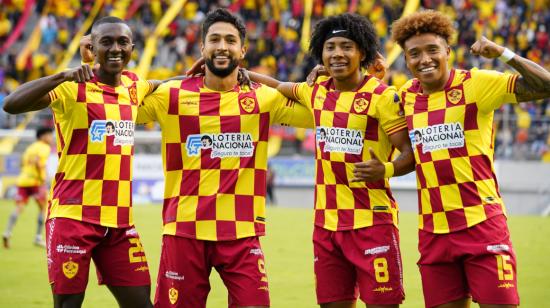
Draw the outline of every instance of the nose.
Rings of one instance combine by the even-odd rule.
[[[343,49],[339,47],[335,47],[333,50],[332,54],[331,55],[332,58],[336,58],[343,57]]]
[[[224,39],[220,39],[222,40],[219,40],[217,48],[219,50],[226,50],[227,48],[227,43]]]
[[[112,45],[110,49],[112,50],[110,51],[120,51],[122,49],[120,44],[119,43],[115,41]]]
[[[422,64],[425,64],[430,63],[432,59],[431,58],[428,54],[429,53],[423,52],[422,52],[420,60]]]

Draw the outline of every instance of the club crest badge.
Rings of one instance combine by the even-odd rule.
[[[356,113],[361,113],[367,109],[369,103],[367,99],[363,98],[356,98],[353,102],[353,107]]]
[[[460,102],[463,96],[462,90],[454,89],[448,92],[447,93],[447,100],[453,104],[456,104]]]
[[[173,305],[177,302],[178,298],[178,290],[172,287],[171,289],[170,287],[168,294],[170,303]]]
[[[63,263],[62,266],[63,274],[69,279],[73,279],[71,278],[75,277],[78,272],[79,267],[78,263],[72,261],[72,258],[70,258],[69,261]]]
[[[254,111],[256,104],[255,99],[251,97],[244,97],[239,100],[242,109],[248,113],[250,113],[253,111]]]
[[[129,93],[130,99],[132,105],[137,105],[138,103],[137,95],[137,91],[135,83],[128,89]]]

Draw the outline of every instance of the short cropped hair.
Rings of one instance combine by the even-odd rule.
[[[379,47],[379,42],[374,28],[372,24],[367,18],[354,14],[345,13],[343,14],[329,17],[318,22],[313,31],[310,43],[309,50],[310,54],[318,61],[322,64],[322,55],[324,43],[329,39],[334,36],[335,31],[346,33],[342,36],[352,40],[357,44],[359,49],[364,53],[365,59],[361,61],[361,66],[366,67],[374,61]]]
[[[220,22],[224,22],[232,24],[239,32],[239,36],[241,40],[241,44],[244,44],[246,36],[246,29],[243,21],[238,16],[234,15],[227,10],[222,8],[219,8],[213,11],[212,11],[207,14],[203,23],[201,27],[201,36],[203,43],[210,27],[215,23]]]
[[[47,127],[41,127],[36,130],[36,139],[40,139],[43,135],[48,134],[53,132],[51,128]]]
[[[424,11],[416,12],[405,17],[403,17],[396,21],[392,25],[392,39],[398,43],[404,49],[405,42],[410,38],[416,35],[427,33],[433,33],[443,38],[448,43],[454,32],[453,24],[449,17],[439,12],[431,10],[426,10]]]
[[[99,26],[103,24],[116,23],[120,23],[126,25],[127,25],[125,21],[117,17],[113,16],[105,16],[94,22],[91,32],[93,33]]]

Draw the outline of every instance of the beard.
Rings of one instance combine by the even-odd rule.
[[[227,67],[225,68],[219,68],[215,67],[214,62],[212,58],[208,58],[204,61],[209,70],[215,75],[222,78],[227,76],[233,72],[238,66],[239,65],[239,61],[235,59],[231,58],[229,63]]]

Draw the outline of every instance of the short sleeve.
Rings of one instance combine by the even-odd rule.
[[[313,128],[313,115],[309,108],[292,100],[289,99],[276,90],[265,86],[263,86],[257,90],[257,97],[268,99],[272,101],[271,118],[270,124],[281,124],[296,127]]]
[[[168,107],[170,88],[171,82],[167,82],[160,85],[156,90],[149,94],[145,96],[138,108],[137,124],[142,124],[151,122],[156,121],[160,121],[162,113],[167,113]]]
[[[475,97],[473,98],[477,103],[479,109],[485,112],[491,112],[499,108],[506,103],[518,103],[514,91],[518,75],[489,70],[472,70],[472,85],[474,88]]]
[[[299,103],[309,108],[310,109],[312,109],[311,96],[312,98],[313,90],[314,88],[309,86],[306,82],[301,82],[303,83],[296,83],[293,88],[293,93],[296,98],[298,98]]]
[[[78,84],[74,82],[63,82],[55,88],[47,93],[50,98],[50,106],[52,110],[56,116],[63,116],[64,114],[69,112],[75,102],[75,99],[69,99],[72,98],[76,98],[77,94],[77,88]]]
[[[378,119],[381,126],[385,133],[389,136],[396,132],[406,128],[407,126],[399,96],[396,91],[394,87],[388,87],[381,95],[377,97],[376,103],[376,107]]]

